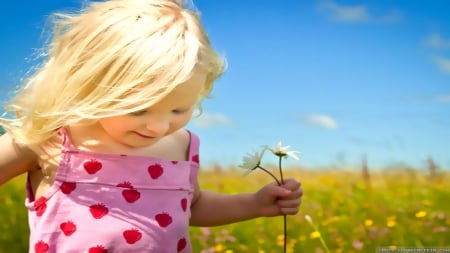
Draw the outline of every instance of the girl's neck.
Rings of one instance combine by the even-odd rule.
[[[130,155],[156,157],[167,160],[185,160],[187,159],[186,155],[189,149],[190,137],[186,130],[181,129],[161,139],[150,146],[137,148],[124,145],[111,138],[108,134],[101,130],[101,127],[97,124],[90,125],[82,125],[70,126],[66,128],[73,145],[80,150],[101,153],[124,155],[122,154]]]

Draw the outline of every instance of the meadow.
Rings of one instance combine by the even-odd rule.
[[[450,252],[450,172],[434,172],[432,176],[426,171],[408,168],[394,168],[368,173],[362,173],[357,169],[311,169],[291,168],[285,171],[286,176],[299,178],[303,182],[304,194],[300,214],[287,217],[288,225],[287,248],[290,253],[351,252],[381,252],[379,247],[389,247],[390,252],[401,252],[394,249],[401,247],[447,247],[448,251],[440,252]],[[283,236],[283,217],[273,218],[260,218],[244,222],[212,228],[191,228],[194,252],[206,253],[210,252],[235,253],[240,252],[267,253],[282,252]],[[28,231],[23,189],[24,176],[15,179],[0,187],[0,252],[27,252],[27,241]],[[240,169],[214,167],[200,172],[201,188],[228,193],[252,192],[272,179],[258,170],[243,178]],[[304,219],[307,214],[311,219]]]

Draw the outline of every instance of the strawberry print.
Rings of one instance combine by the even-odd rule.
[[[185,238],[182,238],[178,240],[177,247],[177,252],[181,252],[182,250],[186,248],[187,242]]]
[[[88,253],[106,253],[108,252],[107,249],[106,249],[101,245],[97,245],[97,246],[89,248]]]
[[[158,179],[163,173],[163,167],[159,164],[153,164],[155,165],[150,165],[148,168],[148,172],[151,178],[154,179]]]
[[[92,160],[86,161],[83,164],[83,166],[84,168],[88,174],[94,174],[98,172],[102,167],[102,163],[95,159],[90,159]]]
[[[99,219],[106,215],[109,211],[107,207],[103,204],[102,203],[98,203],[98,204],[91,205],[89,209],[91,214],[92,214],[93,218],[98,219]]]
[[[172,222],[172,218],[169,214],[165,213],[160,213],[155,216],[155,218],[158,223],[160,227],[164,228],[171,224]]]
[[[171,161],[171,163],[175,165],[178,164],[178,161]]]
[[[76,187],[76,183],[74,182],[63,182],[60,187],[61,191],[65,194],[69,194],[73,191],[74,191]]]
[[[181,206],[183,211],[186,212],[187,208],[187,198],[183,198],[182,200],[181,198]]]
[[[42,196],[39,199],[34,202],[34,207],[36,211],[36,215],[39,217],[42,216],[45,211],[47,207],[46,202],[47,200],[48,199]]]
[[[117,187],[127,188],[129,188],[122,191],[122,196],[124,197],[125,201],[129,203],[133,203],[139,199],[140,197],[140,192],[135,189],[134,188],[131,184],[130,182],[125,182],[117,185]]]
[[[128,203],[133,203],[139,199],[140,197],[140,192],[139,192],[135,189],[127,189],[122,191],[122,195],[124,198]]]
[[[36,243],[34,249],[35,247],[35,252],[38,253],[43,253],[48,252],[49,248],[49,245],[41,240]]]
[[[191,160],[198,164],[199,164],[199,155],[198,154],[193,156],[192,156]]]
[[[137,229],[133,228],[129,230],[125,230],[123,233],[123,236],[127,243],[129,244],[133,244],[140,240],[142,237],[142,233]]]
[[[118,187],[125,188],[133,189],[134,188],[130,182],[126,181],[125,182],[117,184],[116,186]]]
[[[64,234],[64,235],[69,236],[73,234],[76,230],[77,228],[75,224],[71,221],[70,220],[65,222],[64,222],[60,224],[60,228]]]

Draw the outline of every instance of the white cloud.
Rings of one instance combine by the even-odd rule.
[[[450,49],[450,40],[444,38],[439,34],[435,33],[431,35],[426,39],[426,43],[429,47],[439,49]]]
[[[338,127],[337,121],[331,117],[326,115],[316,114],[308,114],[304,119],[304,123],[305,123],[311,126],[329,129],[337,129]]]
[[[195,127],[200,128],[209,128],[221,126],[232,126],[233,124],[232,120],[229,119],[229,118],[222,114],[218,113],[209,113],[204,112],[199,116],[197,117],[193,117],[191,122]]]
[[[441,95],[439,96],[438,96],[433,99],[435,102],[442,103],[450,103],[450,95]]]
[[[381,22],[390,23],[398,21],[401,17],[401,13],[398,11],[393,11],[385,15],[381,16],[375,16],[370,13],[366,5],[340,5],[330,0],[328,1],[321,1],[318,6],[320,10],[324,12],[327,16],[333,20],[343,22],[353,23],[360,22]]]
[[[356,6],[342,6],[330,1],[328,2],[323,2],[320,6],[323,10],[328,11],[328,14],[334,19],[340,21],[354,22],[357,21],[364,21],[370,19],[369,13],[367,12],[366,7],[362,5]]]
[[[413,102],[424,103],[450,103],[450,94],[440,94],[442,95],[428,96],[419,96],[409,97],[408,99]]]
[[[435,56],[431,56],[431,59],[434,64],[442,71],[446,73],[450,74],[450,59],[443,56],[442,56],[442,52],[437,52],[436,50],[446,50],[450,49],[450,40],[442,37],[441,35],[437,33],[433,33],[427,38],[426,38],[425,42],[427,46],[435,50]]]
[[[433,61],[443,72],[448,73],[450,74],[450,59],[445,58],[440,56],[435,56],[434,58],[433,56]]]

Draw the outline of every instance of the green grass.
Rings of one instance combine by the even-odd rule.
[[[285,172],[288,177],[295,177],[302,181],[305,193],[300,213],[295,216],[288,216],[288,252],[326,252],[320,240],[322,238],[331,252],[376,252],[376,248],[381,246],[436,247],[450,246],[450,173],[442,173],[433,180],[421,171],[396,169],[371,174],[370,182],[362,180],[360,173],[355,171],[311,170],[289,170]],[[191,228],[194,252],[256,252],[261,253],[282,252],[283,220],[281,216],[273,218],[260,218],[230,225],[211,228]],[[0,221],[0,252],[26,252],[28,235],[23,185],[23,177],[14,180],[0,188]],[[217,168],[203,171],[200,175],[200,181],[203,188],[227,193],[252,192],[271,180],[268,176],[257,171],[243,178],[240,170],[221,170]],[[310,215],[318,232],[304,218],[305,214]]]
[[[29,234],[28,229],[27,210],[25,207],[25,181],[24,176],[20,176],[0,187],[0,253],[5,253],[7,252],[16,253],[28,252],[28,236]]]

